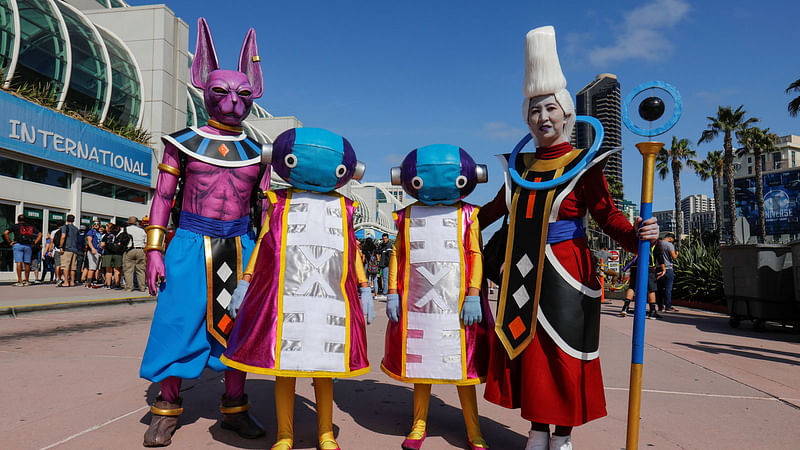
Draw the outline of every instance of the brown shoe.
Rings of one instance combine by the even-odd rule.
[[[178,397],[175,404],[163,400],[160,394],[151,408],[152,418],[150,426],[145,433],[143,445],[146,447],[159,447],[171,445],[171,438],[177,427],[179,416],[183,411],[182,404],[182,398]]]
[[[223,413],[221,424],[222,428],[234,431],[242,437],[249,439],[254,439],[263,436],[265,433],[263,426],[254,418],[249,413],[250,406],[247,395],[243,395],[241,399],[235,400],[228,400],[224,394],[223,394],[219,411]]]

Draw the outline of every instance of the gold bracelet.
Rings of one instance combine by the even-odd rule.
[[[226,414],[234,414],[244,412],[250,410],[250,403],[243,404],[245,405],[227,407],[222,405],[220,405],[219,409],[221,413]]]
[[[181,173],[180,169],[168,165],[163,163],[158,164],[158,169],[165,172],[169,173],[177,177],[181,177]]]
[[[164,226],[155,225],[151,225],[145,228],[147,234],[146,243],[144,249],[145,252],[152,250],[162,251],[165,238],[167,230]]]
[[[155,415],[162,416],[177,416],[181,415],[183,411],[182,407],[178,408],[170,409],[157,408],[154,404],[150,409],[151,413]]]

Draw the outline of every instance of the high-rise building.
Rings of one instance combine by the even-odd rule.
[[[709,197],[703,194],[694,194],[683,198],[681,201],[681,213],[684,224],[683,227],[684,233],[689,234],[693,229],[692,224],[703,223],[707,222],[707,215],[704,215],[702,220],[696,220],[693,218],[695,214],[699,213],[714,212],[715,205],[713,197]]]
[[[599,151],[603,152],[622,145],[621,99],[620,85],[615,74],[603,73],[597,75],[596,79],[580,90],[576,96],[576,114],[581,115],[587,115],[597,118],[604,127],[605,136]],[[585,123],[577,123],[575,129],[575,138],[574,143],[577,148],[588,148],[594,140],[594,131],[590,125]],[[610,157],[604,169],[605,177],[612,176],[621,184],[622,180],[622,156],[620,151]]]

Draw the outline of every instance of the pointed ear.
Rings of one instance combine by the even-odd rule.
[[[263,90],[263,79],[259,56],[256,41],[256,34],[254,29],[250,28],[247,34],[240,53],[238,70],[246,75],[252,87],[252,95],[255,99],[261,97]]]
[[[198,28],[197,43],[194,58],[191,69],[191,79],[194,86],[200,89],[205,89],[209,73],[220,68],[219,66],[212,38],[207,24],[204,18],[198,18]]]

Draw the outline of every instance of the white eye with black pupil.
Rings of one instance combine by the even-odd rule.
[[[456,182],[455,183],[457,188],[461,189],[465,187],[467,185],[468,181],[466,177],[462,175],[461,175],[456,178]]]
[[[346,174],[347,170],[346,166],[342,164],[341,164],[337,166],[336,171],[335,173],[338,178],[341,178]]]
[[[423,185],[423,180],[418,176],[414,176],[416,177],[412,178],[411,183],[412,187],[416,189],[420,189]]]
[[[285,164],[288,168],[292,168],[296,167],[297,163],[297,158],[295,155],[291,154],[287,154],[284,159]]]

